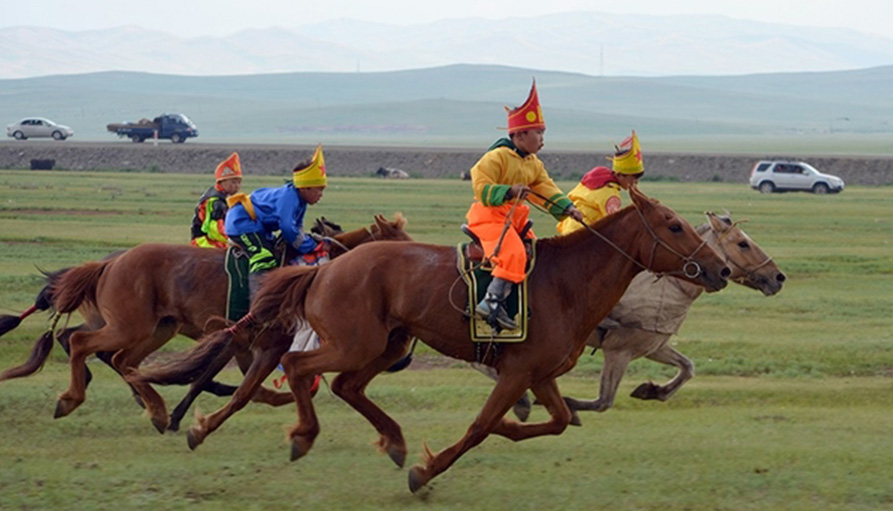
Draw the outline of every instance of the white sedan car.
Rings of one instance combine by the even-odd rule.
[[[13,137],[17,140],[24,140],[28,138],[47,138],[51,137],[56,140],[63,140],[74,135],[73,131],[70,127],[58,124],[48,119],[37,117],[24,118],[17,123],[7,126],[7,136]]]

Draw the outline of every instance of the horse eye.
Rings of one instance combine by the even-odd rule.
[[[739,247],[743,249],[745,249],[749,247],[749,244],[745,241],[740,241],[738,244]]]
[[[681,225],[677,224],[673,224],[669,226],[669,230],[674,233],[677,233],[682,232],[683,229],[682,229]]]

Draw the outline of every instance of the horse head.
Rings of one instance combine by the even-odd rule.
[[[739,226],[739,222],[733,222],[729,213],[722,215],[707,211],[706,215],[715,237],[715,244],[720,254],[725,256],[726,261],[732,270],[729,280],[760,291],[766,296],[772,296],[780,291],[786,278],[785,274],[781,271],[773,261]]]
[[[727,279],[731,272],[723,260],[707,243],[688,222],[671,209],[648,197],[634,185],[629,188],[629,194],[651,240],[645,241],[649,246],[648,250],[643,249],[640,260],[645,264],[647,269],[657,274],[672,275],[704,287],[708,292],[721,290],[727,283]]]
[[[374,216],[375,223],[372,228],[371,233],[379,239],[385,239],[395,241],[412,241],[412,239],[404,229],[407,222],[406,218],[400,213],[396,213],[393,221],[389,221],[383,215],[379,214]]]

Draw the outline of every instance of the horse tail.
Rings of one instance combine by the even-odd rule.
[[[69,313],[74,311],[84,302],[96,304],[96,288],[101,275],[112,260],[104,260],[91,262],[69,269],[59,276],[55,282],[51,283],[49,292],[53,304],[59,313]]]
[[[10,368],[0,373],[0,381],[28,376],[38,372],[43,366],[51,350],[53,343],[53,336],[51,331],[46,331],[35,343],[28,359],[24,364]]]
[[[23,320],[35,312],[48,310],[53,306],[52,291],[52,285],[59,277],[68,270],[67,268],[53,272],[41,272],[46,276],[47,283],[38,294],[33,304],[19,315],[0,315],[0,336],[1,336],[18,327]]]
[[[128,375],[128,380],[130,381],[163,385],[187,385],[198,379],[218,356],[222,356],[233,339],[234,333],[233,329],[225,329],[210,334],[199,340],[199,344],[187,352],[184,356],[167,363],[155,365],[139,370]]]
[[[305,316],[305,299],[307,291],[317,275],[318,267],[288,267],[275,270],[269,273],[263,281],[251,307],[251,314],[257,324],[262,325],[272,321],[280,324],[287,329],[294,323],[296,317],[301,321]]]

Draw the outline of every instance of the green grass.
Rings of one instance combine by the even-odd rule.
[[[631,364],[613,409],[604,414],[583,414],[584,427],[516,444],[494,436],[470,452],[416,496],[407,492],[407,474],[373,449],[374,431],[355,411],[323,390],[315,400],[323,430],[308,457],[290,464],[284,430],[297,419],[293,407],[247,406],[194,452],[187,450],[184,433],[157,435],[118,377],[96,360],[89,361],[95,377],[85,403],[66,419],[52,420],[56,396],[68,386],[65,354],[56,347],[42,373],[0,385],[0,509],[260,509],[279,508],[374,509],[439,509],[850,510],[893,509],[891,450],[893,351],[893,224],[890,213],[893,187],[851,187],[836,197],[801,194],[762,195],[741,184],[645,182],[641,188],[698,224],[704,211],[729,209],[789,277],[781,294],[768,298],[737,285],[699,299],[673,344],[695,361],[697,376],[667,403],[642,402],[627,396],[641,381],[669,379],[674,371],[644,359]],[[0,313],[19,312],[30,304],[43,283],[35,267],[51,270],[105,256],[110,251],[148,241],[185,243],[195,199],[208,184],[208,177],[164,174],[4,171],[0,173]],[[403,426],[410,451],[407,464],[415,463],[424,442],[436,451],[459,440],[493,387],[487,379],[422,347],[416,358],[437,363],[432,370],[410,370],[376,379],[368,393]],[[420,241],[453,245],[464,238],[457,230],[472,195],[468,182],[428,180],[391,181],[333,178],[322,202],[310,210],[308,218],[324,215],[350,229],[371,223],[373,214],[403,212],[409,220],[408,232]],[[37,315],[0,340],[0,369],[23,363],[34,339],[47,327]],[[565,395],[595,397],[602,354],[587,354],[560,383]],[[533,214],[540,237],[554,233],[554,221],[539,212]],[[197,406],[206,412],[219,408],[225,400],[202,395]],[[282,184],[283,177],[249,178],[248,188]],[[180,399],[183,388],[161,389],[169,404]],[[192,342],[178,338],[163,349],[185,350]],[[238,382],[237,371],[227,370],[224,380]],[[545,419],[545,411],[536,409],[533,419]]]

